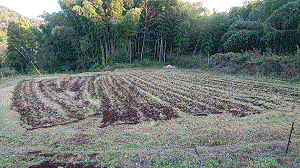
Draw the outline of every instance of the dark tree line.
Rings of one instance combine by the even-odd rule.
[[[178,57],[211,55],[220,52],[242,52],[255,49],[263,51],[268,48],[278,53],[292,53],[296,51],[300,41],[300,1],[290,0],[266,0],[246,1],[242,7],[234,7],[228,12],[216,12],[209,14],[208,10],[199,3],[184,2],[177,0],[59,0],[62,11],[50,14],[45,12],[41,17],[46,21],[38,26],[33,26],[23,18],[11,22],[8,29],[8,44],[6,64],[20,72],[25,72],[31,69],[27,58],[22,56],[17,50],[26,52],[39,67],[51,73],[69,71],[87,71],[101,68],[113,63],[122,62],[131,63],[136,60],[150,59],[162,62],[168,61],[168,55],[174,55]]]

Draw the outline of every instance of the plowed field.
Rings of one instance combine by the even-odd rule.
[[[300,104],[300,95],[299,91],[287,87],[281,86],[275,87],[269,84],[257,83],[253,81],[229,79],[202,74],[194,74],[174,69],[163,69],[161,70],[130,70],[107,74],[96,74],[77,76],[71,76],[47,79],[28,79],[18,82],[14,90],[11,109],[18,112],[20,115],[22,126],[28,129],[34,129],[44,127],[49,127],[66,124],[79,121],[89,117],[98,116],[102,121],[102,127],[113,124],[134,124],[151,120],[167,120],[184,116],[184,115],[203,116],[211,114],[216,114],[229,113],[235,116],[242,117],[249,115],[260,114],[271,109],[278,110],[284,108],[285,111],[292,111],[296,106]]]

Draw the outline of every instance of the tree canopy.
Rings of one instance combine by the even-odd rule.
[[[221,52],[243,52],[255,49],[263,52],[268,48],[277,53],[295,53],[299,44],[299,27],[300,1],[290,0],[263,0],[245,1],[242,7],[232,7],[229,12],[215,12],[211,14],[201,3],[185,2],[178,0],[59,0],[62,11],[51,13],[45,13],[40,16],[45,20],[36,27],[21,17],[11,22],[7,32],[7,42],[8,46],[7,53],[7,64],[20,72],[25,72],[28,67],[28,62],[16,49],[27,51],[31,58],[37,61],[39,67],[49,72],[80,71],[87,71],[103,67],[109,64],[126,62],[131,63],[136,60],[148,59],[163,62],[167,61],[170,54],[178,57],[195,56],[202,57]],[[3,43],[6,39],[6,33],[0,32],[0,39]]]

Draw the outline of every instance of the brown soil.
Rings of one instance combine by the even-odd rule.
[[[11,109],[19,113],[24,128],[31,129],[45,127],[49,127],[73,122],[97,115],[101,115],[103,126],[114,124],[134,124],[150,120],[168,120],[174,118],[180,117],[177,110],[189,114],[196,116],[205,116],[211,114],[232,113],[230,114],[242,117],[249,115],[262,113],[265,110],[280,108],[282,103],[292,104],[293,103],[299,103],[299,93],[286,87],[276,87],[264,84],[251,84],[241,81],[237,81],[213,77],[206,75],[198,76],[178,70],[146,70],[144,71],[130,71],[109,75],[93,74],[86,76],[68,76],[59,78],[41,79],[28,79],[18,82],[14,90]],[[92,103],[91,98],[102,103],[96,104]],[[154,97],[142,94],[141,91],[148,93]],[[155,100],[157,97],[159,101]]]

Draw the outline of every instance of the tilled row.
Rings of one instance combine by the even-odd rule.
[[[156,120],[169,119],[178,117],[177,113],[170,107],[161,104],[149,99],[144,95],[137,91],[136,87],[125,82],[121,77],[117,76],[112,76],[108,77],[104,77],[100,80],[97,79],[95,89],[97,92],[96,97],[101,100],[101,107],[103,115],[103,119],[102,121],[104,126],[114,123],[138,123],[144,120]]]
[[[133,76],[125,76],[125,78],[135,85],[135,86],[144,91],[148,92],[156,97],[160,98],[162,101],[166,102],[172,106],[173,107],[177,108],[186,113],[188,113],[199,116],[201,115],[214,114],[222,113],[217,110],[213,108],[209,107],[206,106],[199,102],[199,103],[195,102],[181,94],[177,94],[171,91],[166,91],[168,90],[164,89],[170,86],[161,87],[157,84],[153,84],[145,81],[140,78]]]
[[[18,83],[14,91],[12,109],[16,111],[20,114],[20,118],[25,128],[32,129],[53,126],[67,123],[78,120],[81,120],[93,114],[98,114],[102,116],[102,121],[104,126],[115,123],[138,123],[147,120],[166,120],[178,117],[177,112],[172,108],[166,105],[154,101],[138,91],[136,87],[130,84],[119,76],[106,76],[102,77],[98,75],[91,76],[81,77],[75,78],[69,77],[62,79],[59,84],[58,79],[41,80],[37,81],[33,80],[24,80]],[[87,99],[97,99],[101,103],[96,106]]]
[[[279,86],[281,87],[275,87],[271,85],[262,83],[248,82],[217,78],[214,76],[211,77],[205,76],[204,77],[200,76],[191,75],[187,73],[171,73],[165,74],[157,73],[152,75],[165,78],[171,81],[177,81],[197,84],[209,88],[213,88],[213,90],[221,90],[225,92],[233,93],[237,92],[240,96],[242,94],[245,96],[240,98],[242,99],[256,97],[267,103],[272,103],[276,104],[274,100],[271,100],[275,98],[275,100],[279,97],[284,100],[284,99],[288,98],[288,102],[289,101],[297,103],[300,103],[300,93],[294,89],[287,87]],[[249,94],[254,96],[248,96]]]
[[[132,73],[132,77],[140,80],[139,82],[144,84],[147,88],[154,89],[153,93],[157,95],[162,95],[160,96],[163,100],[174,104],[175,107],[177,103],[178,108],[182,108],[182,106],[178,106],[180,100],[184,102],[189,102],[184,105],[187,105],[192,102],[198,107],[197,111],[187,111],[187,110],[192,108],[182,109],[189,112],[194,115],[198,115],[202,113],[207,114],[211,113],[216,114],[218,113],[229,112],[235,115],[242,116],[247,116],[245,115],[260,113],[260,111],[239,103],[233,102],[225,97],[227,96],[221,96],[222,93],[213,94],[213,90],[209,89],[210,88],[205,88],[205,90],[197,85],[192,84],[183,82],[181,83],[177,83],[173,81],[168,83],[168,76],[162,77],[155,77],[158,75],[148,75],[138,76]],[[167,99],[171,98],[169,97],[173,97],[173,102]],[[175,97],[180,97],[176,101]],[[168,95],[165,98],[164,95]]]
[[[74,93],[78,94],[74,97],[72,97],[65,93],[65,88],[58,87],[54,80],[37,81],[31,80],[24,80],[18,83],[14,91],[13,101],[12,105],[12,109],[16,111],[20,114],[21,121],[26,128],[31,129],[43,127],[53,126],[85,118],[87,115],[92,114],[98,113],[98,108],[90,103],[90,102],[81,98],[82,90],[80,89],[84,83],[83,79],[80,83],[73,85],[77,85],[78,90]],[[64,112],[58,112],[60,108]],[[46,106],[44,101],[48,102]],[[73,88],[76,86],[72,86]]]
[[[149,120],[167,120],[179,117],[179,112],[185,113],[197,116],[204,116],[210,114],[230,113],[242,117],[247,115],[261,113],[261,109],[268,109],[273,106],[281,106],[277,102],[264,95],[266,93],[257,93],[266,90],[263,86],[251,85],[241,81],[232,81],[219,78],[214,79],[207,75],[197,77],[184,72],[162,71],[130,71],[119,74],[109,75],[96,74],[88,76],[57,78],[42,80],[24,80],[18,83],[14,91],[12,109],[19,113],[24,126],[31,128],[37,128],[47,126],[53,126],[83,119],[90,116],[101,115],[103,126],[114,124],[138,123]],[[288,99],[292,102],[296,102],[297,93],[292,94],[285,88],[276,88],[268,85],[271,96],[280,96],[289,95]],[[252,94],[250,90],[256,87],[258,88]],[[234,89],[239,89],[241,93],[233,92]]]
[[[125,95],[131,95],[126,98],[128,103],[133,104],[134,108],[141,109],[141,111],[144,116],[144,117],[149,118],[156,120],[161,119],[169,119],[178,117],[177,112],[176,112],[170,107],[160,103],[154,101],[148,98],[144,95],[140,93],[134,85],[130,84],[130,82],[125,80],[125,79],[120,76],[117,77],[117,78],[119,82],[118,84],[117,80],[114,80],[115,85],[119,87]]]
[[[163,81],[169,83],[174,87],[176,87],[180,90],[184,90],[191,93],[191,94],[195,93],[200,94],[202,98],[208,99],[216,99],[217,102],[224,102],[224,100],[231,102],[240,102],[243,104],[249,104],[253,107],[257,110],[267,110],[275,108],[281,108],[281,104],[277,101],[284,101],[288,103],[293,102],[299,102],[299,99],[297,99],[297,92],[295,92],[286,87],[280,87],[276,90],[283,90],[275,93],[269,92],[263,92],[269,88],[277,88],[270,86],[263,87],[266,85],[260,85],[242,82],[243,81],[232,81],[221,79],[216,79],[205,77],[200,76],[199,78],[195,78],[187,74],[183,75],[179,73],[175,75],[172,73],[166,73],[164,74],[160,73],[156,74],[152,74],[149,76],[143,76],[147,78],[147,79],[152,78],[156,81]],[[209,105],[214,107],[214,104]]]
[[[59,117],[54,120],[49,120],[49,118],[54,118],[51,116],[56,116],[56,110],[49,106],[45,106],[45,104],[38,98],[33,89],[35,84],[37,84],[32,80],[23,80],[17,84],[17,86],[14,92],[12,107],[13,110],[17,111],[20,115],[23,127],[31,128],[26,126],[28,126],[35,127],[41,125],[50,125],[54,123],[52,122],[56,122],[59,121]]]

